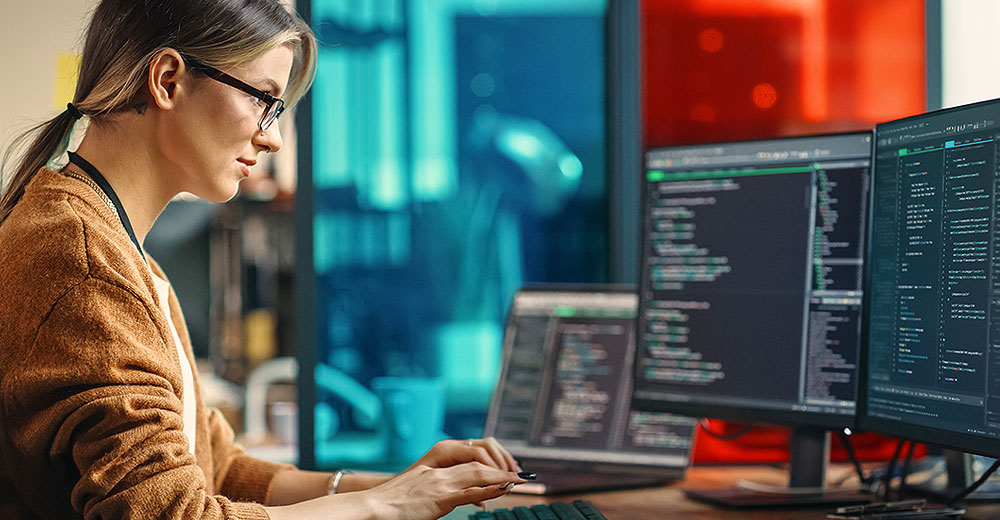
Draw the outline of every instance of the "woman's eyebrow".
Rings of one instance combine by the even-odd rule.
[[[278,83],[274,80],[270,78],[265,78],[257,81],[256,84],[264,86],[263,90],[269,90],[271,94],[276,97],[280,97],[279,87]]]

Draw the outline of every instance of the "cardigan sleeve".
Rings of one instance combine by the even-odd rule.
[[[215,469],[215,486],[223,495],[235,500],[255,502],[266,504],[270,503],[270,485],[276,473],[283,470],[294,470],[294,466],[274,463],[255,458],[246,454],[241,446],[233,442],[234,436],[232,428],[218,410],[212,409],[209,416],[209,427],[211,434],[213,465]]]
[[[126,287],[90,276],[60,298],[44,320],[30,349],[4,369],[0,390],[0,430],[9,473],[17,476],[18,492],[41,517],[83,516],[88,519],[268,519],[263,505],[207,494],[205,476],[187,447],[182,427],[181,377],[175,351],[163,335],[164,324],[148,303]],[[233,472],[238,456],[229,465]]]

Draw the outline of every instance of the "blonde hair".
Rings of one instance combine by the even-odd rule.
[[[114,113],[133,109],[143,92],[152,58],[165,49],[174,49],[182,55],[218,69],[245,64],[278,47],[290,46],[295,54],[285,98],[288,105],[294,105],[310,87],[315,74],[316,58],[316,39],[308,25],[290,8],[278,0],[102,0],[95,10],[87,30],[78,78],[72,104],[93,123],[100,124]],[[4,154],[1,178],[6,176],[7,165],[15,151],[30,143],[13,170],[13,174],[0,200],[0,225],[7,218],[33,177],[64,145],[76,119],[68,110],[19,136]]]

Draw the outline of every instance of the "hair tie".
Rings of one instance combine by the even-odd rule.
[[[81,119],[83,117],[83,113],[76,107],[71,103],[67,103],[67,109],[73,118],[77,120]]]

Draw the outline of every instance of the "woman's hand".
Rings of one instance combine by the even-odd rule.
[[[433,520],[448,514],[458,506],[481,502],[507,494],[512,485],[527,482],[515,473],[498,469],[478,462],[468,462],[444,468],[434,468],[423,465],[416,465],[387,481],[368,490],[328,495],[286,506],[270,506],[267,511],[272,520],[353,519],[400,520]]]
[[[407,470],[385,481],[386,476],[374,475],[366,483],[351,481],[348,487],[347,475],[341,482],[341,493],[296,503],[288,506],[267,508],[273,520],[301,520],[326,517],[335,511],[344,518],[376,518],[380,520],[430,520],[444,516],[459,506],[469,504],[481,505],[484,501],[502,496],[514,486],[528,481],[516,475],[522,470],[514,458],[493,438],[465,440],[447,440],[439,442]],[[289,478],[302,484],[303,476],[311,476],[308,472],[288,471]],[[319,489],[322,483],[328,482],[329,474],[314,473],[324,476],[321,483],[311,487]],[[294,500],[275,500],[273,504],[288,504]]]
[[[506,494],[513,485],[527,482],[512,471],[503,470],[481,462],[475,461],[440,467],[432,467],[422,464],[417,464],[385,483],[362,493],[369,494],[377,513],[375,517],[381,519],[406,520],[428,520],[440,518],[461,505],[480,503]],[[436,450],[432,449],[428,456]]]
[[[489,437],[484,439],[454,440],[446,440],[438,442],[422,457],[412,465],[410,469],[420,466],[426,466],[432,468],[444,468],[475,461],[487,466],[510,472],[521,473],[522,469],[510,453],[505,450],[495,438]]]

